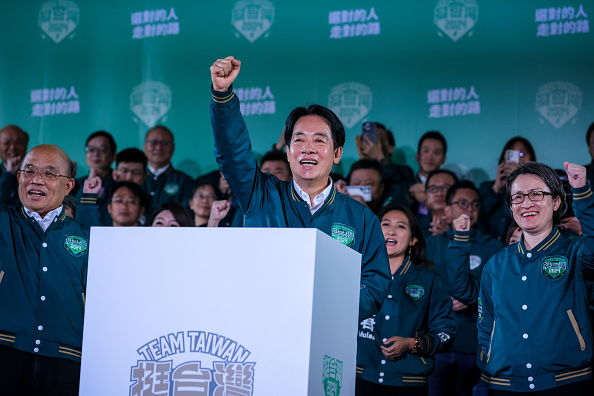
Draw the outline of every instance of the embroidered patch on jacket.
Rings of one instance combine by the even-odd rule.
[[[482,300],[480,297],[477,299],[478,307],[478,321],[480,324],[483,320],[484,318],[483,311]]]
[[[88,241],[84,238],[79,236],[73,235],[66,235],[64,242],[64,247],[72,256],[77,257],[81,256],[87,252],[88,245]]]
[[[179,188],[178,184],[174,183],[169,183],[164,186],[164,191],[167,195],[172,196],[178,193],[179,189]]]
[[[345,245],[350,247],[354,243],[355,239],[355,231],[352,227],[338,223],[334,223],[331,227],[331,231],[330,236]]]
[[[405,289],[405,291],[408,296],[412,301],[416,302],[423,298],[425,294],[424,288],[422,286],[416,285],[407,285]]]
[[[544,275],[553,280],[559,279],[561,277],[567,272],[568,265],[568,261],[566,257],[562,256],[550,256],[544,258],[542,262],[542,271]]]
[[[482,261],[481,257],[476,255],[470,255],[469,258],[470,266],[470,270],[473,270],[477,268],[481,265]]]

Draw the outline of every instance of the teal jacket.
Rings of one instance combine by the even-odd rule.
[[[48,228],[45,233],[33,218],[28,217],[22,208],[17,209],[0,204],[0,344],[35,354],[46,356],[64,358],[80,362],[82,343],[84,308],[88,262],[89,228],[80,224],[66,216],[63,210]]]
[[[145,216],[149,218],[154,210],[161,204],[166,202],[175,201],[181,204],[190,212],[189,202],[192,198],[192,194],[195,186],[194,180],[188,175],[170,166],[164,173],[155,178],[151,171],[147,169],[147,178],[145,182],[142,186],[143,190],[151,196],[151,200],[150,205],[145,212]]]
[[[573,207],[582,229],[582,237],[572,240],[564,238],[556,227],[539,245],[528,251],[523,240],[500,251],[488,262],[483,272],[478,300],[479,308],[478,326],[480,351],[478,364],[489,377],[490,388],[525,392],[540,391],[591,378],[592,334],[589,311],[589,295],[585,279],[592,279],[594,272],[594,199],[591,189],[588,185],[579,189],[573,189],[574,198]]]
[[[476,326],[477,312],[476,298],[472,300],[461,301],[469,307],[460,311],[456,311],[452,313],[455,321],[457,337],[452,347],[452,351],[467,353],[476,353],[477,349],[477,330]],[[471,247],[469,265],[469,272],[473,279],[479,281],[485,264],[494,254],[502,248],[502,244],[493,237],[477,229],[470,234]],[[435,265],[435,271],[439,273],[444,279],[448,279],[448,272],[446,263],[446,259],[448,252],[448,246],[454,239],[454,233],[451,228],[443,234],[427,237],[427,256]]]
[[[427,386],[427,376],[433,371],[434,365],[433,354],[449,349],[454,340],[454,321],[451,315],[452,302],[446,291],[445,281],[433,271],[413,264],[408,257],[393,277],[388,294],[378,314],[360,322],[358,335],[357,376],[368,381],[390,386]],[[419,354],[406,353],[393,361],[386,358],[380,348],[384,340],[395,336],[421,338],[423,347]]]
[[[329,235],[362,254],[361,282],[359,315],[361,319],[367,318],[376,313],[385,297],[390,281],[388,258],[382,231],[378,219],[367,207],[345,195],[337,192],[334,188],[320,209],[312,215],[307,205],[294,190],[291,182],[284,182],[271,175],[260,172],[252,151],[250,140],[246,126],[240,111],[239,101],[232,91],[222,93],[214,91],[210,107],[215,146],[215,156],[218,164],[244,213],[244,227],[271,227],[316,228]]]

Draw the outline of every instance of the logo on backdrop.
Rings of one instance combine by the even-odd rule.
[[[472,36],[474,27],[478,18],[478,6],[475,0],[439,0],[434,10],[434,22],[439,29],[438,34],[441,38],[444,33],[454,41],[456,41],[466,34]]]
[[[323,381],[324,391],[325,396],[339,396],[342,385],[343,362],[327,355],[325,355],[323,361]]]
[[[576,11],[575,7],[570,6],[543,8],[535,10],[535,20],[537,27],[536,37],[546,37],[560,35],[572,35],[578,33],[589,33],[589,23],[588,16],[585,12],[583,7],[580,3],[578,10]]]
[[[348,9],[336,11],[330,11],[328,19],[330,27],[330,39],[338,39],[363,36],[376,35],[380,35],[380,25],[379,18],[373,6],[369,11],[362,9]]]
[[[328,106],[340,119],[347,128],[351,128],[360,121],[368,114],[372,107],[372,92],[370,88],[362,84],[354,82],[338,84],[331,89],[328,100]]]
[[[80,11],[78,5],[71,1],[61,0],[45,2],[42,6],[38,16],[38,24],[43,32],[42,37],[50,37],[54,42],[59,43],[65,38],[69,36],[72,38],[75,34],[73,33],[79,22],[79,17]]]
[[[536,110],[542,117],[540,120],[543,125],[545,120],[558,129],[569,121],[573,119],[572,124],[576,121],[575,117],[581,108],[582,102],[582,94],[579,87],[569,82],[558,81],[542,85],[538,90],[536,97]]]
[[[276,114],[276,105],[275,98],[271,91],[270,86],[258,87],[237,88],[233,90],[240,101],[240,110],[243,116],[255,115],[272,114]]]
[[[135,115],[134,119],[137,123],[140,118],[149,128],[154,126],[159,120],[166,121],[166,115],[171,108],[172,98],[172,94],[170,88],[166,85],[160,82],[154,81],[147,81],[134,88],[130,96],[130,109]]]
[[[137,351],[141,358],[131,368],[130,379],[132,383],[129,393],[130,396],[146,396],[160,395],[177,396],[193,394],[208,396],[238,395],[247,396],[253,395],[255,362],[246,362],[251,352],[235,341],[224,336],[202,331],[181,331],[158,337],[141,346]]]
[[[168,11],[164,9],[148,10],[131,13],[131,25],[133,26],[132,35],[132,39],[143,39],[158,36],[179,35],[180,29],[179,19],[173,7]]]
[[[481,105],[479,96],[474,86],[470,86],[470,88],[460,87],[436,89],[428,90],[427,95],[427,103],[430,105],[428,118],[437,118],[463,116],[480,114],[481,110]]]
[[[269,0],[240,0],[235,3],[232,13],[231,23],[237,31],[235,34],[237,38],[241,33],[248,41],[253,42],[263,35],[266,37],[270,36],[268,31],[274,22],[275,10],[274,6]]]
[[[42,117],[58,115],[75,114],[80,113],[80,104],[79,97],[75,90],[74,85],[69,88],[63,87],[36,89],[32,90],[30,96],[30,102],[33,104],[31,117]]]

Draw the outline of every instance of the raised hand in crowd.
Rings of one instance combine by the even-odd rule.
[[[102,183],[101,178],[97,176],[91,176],[91,172],[88,178],[84,181],[83,192],[85,194],[97,194],[101,191]]]
[[[577,217],[574,216],[561,219],[560,224],[563,229],[566,229],[579,236],[581,236],[582,232],[580,223]]]
[[[384,161],[384,148],[380,139],[378,139],[377,143],[374,143],[368,136],[356,135],[356,144],[358,153],[360,159],[373,159],[379,161],[380,163]]]
[[[455,232],[456,231],[469,231],[470,229],[470,217],[466,214],[462,214],[457,218],[453,220],[453,224]]]
[[[217,227],[222,219],[227,215],[229,211],[231,206],[227,200],[218,200],[213,202],[208,222],[206,227]]]
[[[442,234],[448,230],[450,226],[449,222],[448,224],[447,216],[433,216],[430,224],[429,231],[430,231],[432,235],[438,235]]]
[[[495,194],[499,194],[503,190],[505,189],[508,177],[518,166],[518,163],[514,162],[503,162],[499,164],[493,186],[493,190]]]
[[[587,182],[587,172],[585,167],[572,163],[564,162],[564,167],[566,172],[568,176],[568,180],[572,188],[580,188],[585,186]]]
[[[423,183],[415,183],[409,188],[409,192],[411,195],[416,201],[420,203],[424,203],[426,200],[426,195],[425,184]]]
[[[232,56],[230,56],[223,59],[216,60],[210,68],[213,85],[213,90],[223,92],[228,91],[232,84],[238,76],[241,66],[241,62]]]
[[[16,157],[12,157],[8,158],[4,164],[7,172],[16,173],[20,170],[20,166],[22,161],[23,156],[14,156]]]

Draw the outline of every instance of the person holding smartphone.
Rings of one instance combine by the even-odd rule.
[[[510,139],[503,147],[498,163],[497,171],[495,179],[490,181],[484,182],[480,185],[479,189],[482,205],[479,217],[479,221],[486,229],[489,233],[501,241],[503,241],[507,228],[512,222],[511,215],[505,201],[505,188],[508,176],[513,171],[520,165],[530,162],[536,162],[536,157],[535,152],[531,143],[525,138],[517,136]]]

